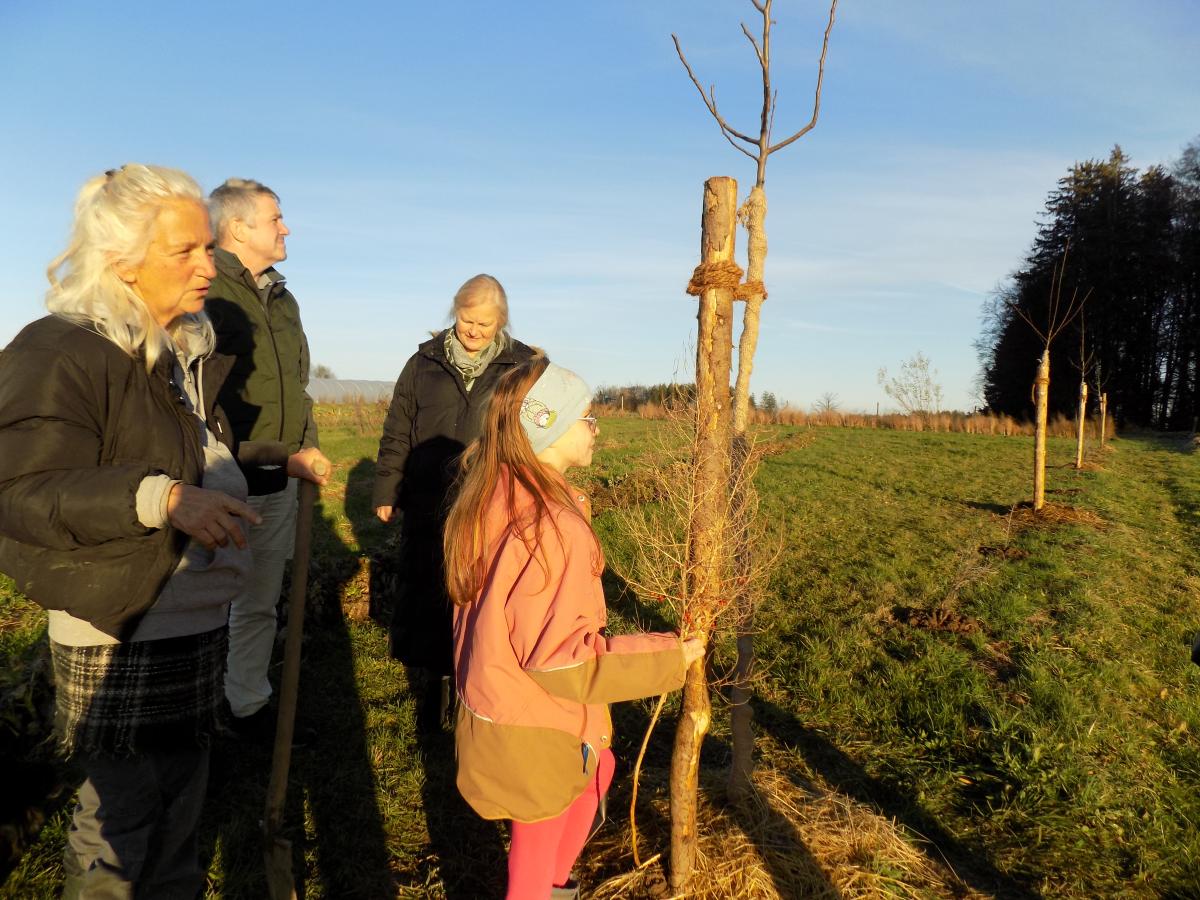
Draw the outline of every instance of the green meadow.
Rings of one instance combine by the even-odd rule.
[[[1050,439],[1048,485],[1053,515],[1037,518],[1019,506],[1033,490],[1030,438],[825,427],[776,427],[756,479],[774,561],[758,617],[761,670],[754,707],[764,794],[757,824],[724,812],[721,780],[728,761],[728,708],[718,695],[702,780],[708,864],[756,870],[762,877],[732,896],[1061,897],[1194,897],[1200,893],[1200,670],[1189,659],[1191,638],[1200,627],[1200,456],[1184,436],[1123,435],[1076,472],[1073,441]],[[369,507],[378,416],[359,410],[322,410],[323,446],[337,468],[318,510],[299,717],[317,736],[295,750],[287,821],[305,898],[498,897],[503,894],[505,828],[476,818],[456,795],[451,735],[418,735],[407,672],[387,657],[382,587],[389,585],[391,528],[376,522]],[[56,897],[75,772],[53,758],[46,713],[49,696],[44,614],[0,584],[0,752],[22,770],[32,816],[46,822],[0,885],[0,897]],[[202,839],[213,898],[265,897],[260,831],[270,750],[223,740],[217,741]],[[585,896],[644,896],[654,893],[655,877],[630,878],[636,867],[628,846],[629,777],[652,703],[618,709],[618,780],[604,833],[583,855]],[[654,460],[655,421],[603,419],[596,464],[579,479],[600,494]],[[634,552],[610,505],[598,504],[597,528],[606,546],[612,629],[675,626],[660,608],[631,594],[619,576]],[[667,850],[665,782],[673,713],[670,701],[649,743],[638,800],[641,861]],[[732,665],[732,640],[722,637],[714,649],[715,672]],[[723,896],[712,881],[695,896]]]

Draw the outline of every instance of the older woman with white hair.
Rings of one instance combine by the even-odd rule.
[[[533,356],[533,349],[510,337],[507,295],[497,278],[481,273],[467,280],[456,292],[450,312],[452,324],[420,345],[399,374],[380,443],[375,476],[373,507],[382,522],[394,521],[398,511],[401,517],[400,582],[394,604],[390,634],[390,654],[412,669],[425,670],[426,684],[418,712],[418,725],[425,731],[436,727],[448,709],[453,661],[450,604],[445,592],[442,553],[442,529],[461,452],[481,434],[488,402],[501,375]]]
[[[189,176],[176,170],[132,164],[89,180],[79,193],[70,245],[49,267],[48,316],[27,325],[0,356],[0,567],[28,597],[46,608],[56,688],[56,725],[63,750],[80,760],[84,773],[65,856],[66,896],[195,897],[205,885],[195,835],[207,783],[209,743],[221,695],[227,612],[251,565],[242,528],[258,516],[247,504],[243,465],[284,465],[297,474],[307,470],[305,457],[256,446],[257,459],[239,463],[227,421],[214,400],[231,361],[212,356],[213,330],[202,310],[213,269],[211,228],[200,188]]]

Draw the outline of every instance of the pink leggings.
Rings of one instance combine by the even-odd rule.
[[[510,850],[508,860],[508,885],[506,900],[547,900],[553,887],[565,885],[569,879],[571,870],[587,839],[601,798],[611,784],[615,767],[615,756],[607,748],[599,754],[595,778],[567,810],[554,818],[534,823],[512,822]]]

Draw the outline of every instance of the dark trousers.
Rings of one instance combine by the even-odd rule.
[[[86,778],[81,786],[64,857],[66,875],[63,900],[142,900],[194,900],[204,889],[206,872],[199,866],[197,831],[207,785],[209,758],[208,748],[191,748],[150,752],[127,758],[91,757],[83,760]]]

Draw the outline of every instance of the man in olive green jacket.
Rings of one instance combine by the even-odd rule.
[[[217,245],[214,255],[217,274],[210,287],[205,307],[216,330],[218,351],[237,359],[219,397],[239,441],[277,449],[281,443],[295,464],[261,474],[249,482],[250,503],[264,520],[248,533],[255,566],[244,593],[231,603],[225,692],[236,730],[263,737],[269,733],[273,719],[267,705],[272,690],[267,675],[277,627],[276,612],[286,560],[290,557],[296,518],[296,476],[325,484],[330,463],[319,449],[311,399],[306,395],[309,373],[309,353],[296,302],[274,264],[286,259],[286,228],[275,192],[256,181],[231,178],[211,193],[209,204]]]

